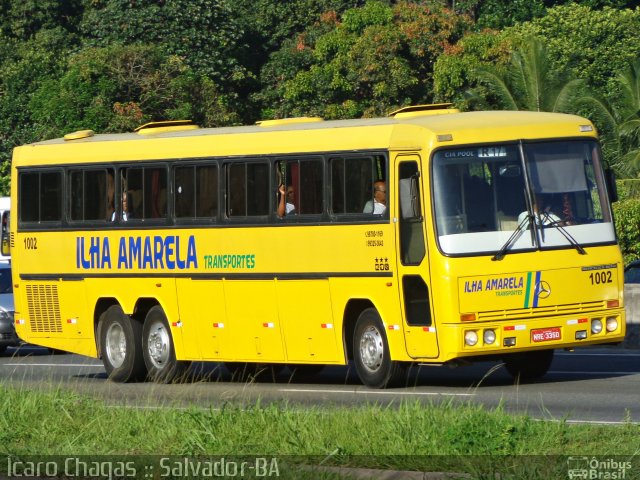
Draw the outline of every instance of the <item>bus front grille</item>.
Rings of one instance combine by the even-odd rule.
[[[48,333],[62,333],[62,328],[57,287],[56,285],[26,285],[27,299],[31,332]]]
[[[597,301],[593,302],[589,302],[549,306],[533,308],[528,308],[504,310],[497,310],[478,312],[477,316],[478,320],[495,320],[535,318],[553,315],[577,315],[599,311],[606,309],[606,302],[602,301]]]

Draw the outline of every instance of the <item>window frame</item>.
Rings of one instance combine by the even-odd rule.
[[[24,208],[22,198],[18,198],[18,226],[19,230],[31,231],[50,230],[60,229],[66,222],[65,196],[66,184],[65,168],[60,166],[56,167],[45,166],[39,167],[18,167],[18,194],[21,196],[24,190],[21,183],[25,175],[38,174],[38,220],[34,221],[31,220],[27,221],[23,221]],[[59,189],[60,193],[59,205],[60,213],[60,218],[56,220],[42,220],[42,205],[44,198],[42,194],[42,174],[58,173],[60,178],[60,185]]]
[[[212,158],[207,158],[203,159],[185,159],[184,161],[178,160],[171,162],[170,167],[169,176],[170,190],[171,192],[169,205],[170,211],[169,217],[176,225],[197,226],[219,224],[221,215],[221,206],[224,206],[221,193],[222,188],[221,175],[222,168],[220,161]],[[198,192],[197,181],[197,168],[214,167],[216,174],[215,213],[213,216],[198,216],[196,198]],[[194,175],[194,216],[190,217],[184,216],[178,216],[176,212],[177,195],[176,188],[176,178],[175,174],[176,170],[182,168],[192,168]]]

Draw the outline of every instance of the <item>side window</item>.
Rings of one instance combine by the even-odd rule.
[[[264,216],[268,215],[269,209],[269,174],[269,166],[267,162],[253,163],[246,162],[230,164],[226,165],[227,179],[227,207],[226,212],[228,217]]]
[[[114,171],[101,169],[99,170],[74,170],[69,173],[69,201],[70,209],[69,213],[71,221],[92,221],[99,220],[101,221],[112,220],[114,209],[114,196],[115,192],[114,183]]]
[[[340,157],[330,159],[331,185],[331,211],[335,214],[346,214],[365,213],[379,215],[388,215],[387,208],[387,178],[385,157],[381,155],[374,156]]]
[[[321,214],[323,210],[323,167],[321,158],[314,159],[300,159],[282,160],[276,163],[276,185],[278,185],[278,197],[276,201],[276,213],[281,217],[289,215],[306,215]]]
[[[420,265],[426,254],[426,249],[424,235],[421,194],[419,185],[420,175],[417,161],[404,161],[398,164],[398,186],[400,209],[399,222],[401,260],[403,265]],[[420,291],[419,282],[415,284],[416,291]]]
[[[62,221],[62,172],[45,172],[41,174],[41,216],[40,220],[45,222],[50,221]]]
[[[22,222],[38,222],[40,218],[40,173],[21,173],[19,176],[19,220]]]
[[[163,167],[134,167],[121,170],[120,191],[122,218],[126,220],[151,219],[158,219],[165,218],[167,214],[167,170]]]
[[[62,219],[62,172],[56,171],[46,171],[44,172],[28,172],[20,173],[19,178],[20,197],[19,200],[19,221],[36,223],[39,222],[60,222]]]
[[[193,165],[191,166],[182,166],[174,168],[175,215],[179,218],[213,218],[217,216],[218,180],[218,173],[217,166],[213,165]]]

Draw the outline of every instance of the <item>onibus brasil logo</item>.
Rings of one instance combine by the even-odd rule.
[[[581,457],[571,456],[567,458],[568,476],[569,479],[609,480],[621,480],[631,478],[630,476],[632,465],[630,461],[624,461],[611,458]]]

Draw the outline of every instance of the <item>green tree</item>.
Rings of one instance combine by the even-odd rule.
[[[640,57],[639,57],[625,69],[620,71],[609,81],[608,99],[597,96],[589,98],[585,103],[587,114],[594,117],[596,122],[600,127],[603,144],[609,165],[616,169],[617,173],[625,177],[640,176]]]
[[[429,101],[431,96],[433,63],[439,54],[454,43],[470,28],[471,23],[467,16],[455,15],[438,2],[400,2],[392,6],[384,2],[370,1],[362,7],[347,10],[341,17],[334,12],[325,12],[319,24],[297,36],[294,41],[287,42],[265,67],[261,75],[263,89],[258,98],[263,102],[265,117],[282,117],[294,115],[318,115],[328,118],[380,115],[399,105]]]
[[[513,110],[545,111],[552,112],[569,112],[575,110],[575,104],[579,101],[580,89],[584,87],[584,81],[573,78],[566,74],[559,75],[551,71],[550,64],[545,46],[538,38],[528,38],[513,51],[509,62],[504,69],[490,65],[478,68],[475,74],[476,81],[487,88],[482,89],[483,95],[479,95],[477,91],[472,88],[469,92],[473,104],[482,108],[486,108],[496,105],[504,109]],[[488,91],[490,99],[484,95]]]
[[[510,59],[513,48],[513,39],[501,32],[494,30],[485,30],[481,32],[472,32],[467,34],[454,46],[438,56],[434,66],[433,76],[434,82],[434,100],[442,102],[452,102],[462,109],[469,109],[469,100],[464,94],[471,86],[475,86],[477,94],[481,95],[480,88],[476,81],[475,72],[488,65],[493,65],[497,68],[504,68]]]
[[[606,7],[601,10],[595,10],[587,6],[572,4],[568,4],[549,9],[544,17],[509,29],[505,33],[520,38],[535,36],[542,39],[547,49],[551,63],[550,67],[552,71],[561,72],[569,69],[575,77],[583,79],[604,93],[610,79],[623,70],[640,55],[640,43],[637,38],[637,33],[640,29],[640,9],[617,9]]]
[[[90,45],[104,47],[117,43],[128,45],[133,44],[156,45],[168,55],[179,56],[197,74],[208,76],[221,85],[237,87],[251,75],[240,61],[247,53],[242,43],[243,33],[241,25],[231,9],[231,3],[224,0],[168,0],[160,2],[153,0],[95,0],[87,3],[81,27],[86,42]]]
[[[306,30],[319,21],[320,15],[328,11],[340,13],[365,4],[364,0],[292,0],[284,2],[280,0],[236,0],[233,5],[234,13],[246,34],[246,41],[253,55],[259,52],[268,53],[279,49],[285,41]]]
[[[86,48],[69,58],[69,63],[62,76],[45,81],[33,95],[29,104],[33,121],[40,125],[46,137],[59,136],[72,130],[88,128],[104,132],[113,132],[130,130],[149,120],[190,118],[206,126],[238,122],[237,116],[226,106],[231,103],[219,92],[215,84],[206,77],[196,75],[180,56],[167,56],[161,48],[154,46],[128,45],[114,45],[106,48]]]
[[[629,165],[637,176],[640,171],[640,56],[629,67],[627,70],[619,74],[617,78],[620,86],[620,95],[617,95],[614,109],[618,120],[618,126],[621,138],[622,160],[624,164]]]
[[[607,95],[609,81],[640,55],[640,43],[635,32],[640,31],[640,10],[604,8],[596,10],[584,5],[570,4],[548,8],[546,16],[499,31],[489,30],[467,34],[453,49],[448,49],[439,57],[434,70],[436,99],[460,102],[463,91],[475,84],[473,73],[479,65],[488,64],[503,65],[508,60],[510,51],[527,37],[539,37],[546,47],[550,75],[564,74],[569,70],[575,78],[580,78],[598,89],[600,95]]]
[[[40,125],[32,119],[29,108],[30,97],[47,81],[60,75],[63,70],[67,54],[75,45],[75,37],[60,27],[39,31],[30,39],[22,41],[0,36],[0,193],[8,194],[11,156],[13,148],[18,145],[35,141],[43,138],[43,132]]]
[[[82,10],[82,0],[24,0],[20,1],[8,0],[0,0],[0,36],[23,41],[33,38],[39,31],[54,29],[59,27],[70,32],[76,31]]]

